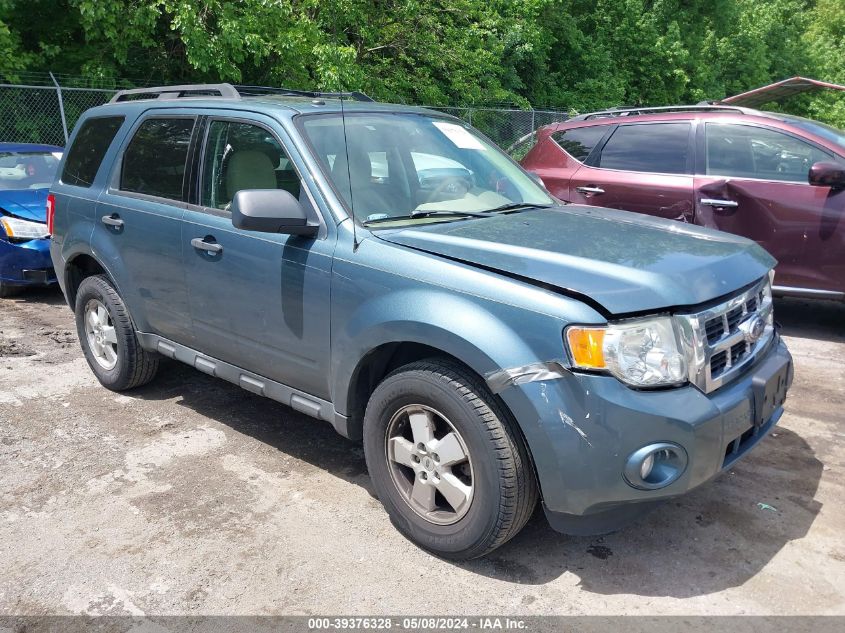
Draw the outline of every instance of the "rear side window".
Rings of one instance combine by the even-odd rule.
[[[189,147],[195,120],[191,118],[152,118],[142,122],[124,153],[120,182],[120,190],[177,200],[182,200],[184,178]]]
[[[105,154],[124,120],[124,117],[103,117],[88,119],[83,123],[67,156],[61,178],[61,183],[89,188],[93,182]]]
[[[690,151],[690,123],[660,123],[658,124],[624,125],[618,127],[603,148],[598,167],[628,171],[660,173],[667,174],[688,174],[688,159]]]
[[[556,132],[552,135],[552,139],[564,150],[578,161],[584,162],[595,146],[601,139],[607,131],[607,126],[588,126]]]

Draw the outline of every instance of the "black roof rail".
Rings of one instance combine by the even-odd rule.
[[[243,85],[237,85],[233,87],[242,96],[285,95],[290,96],[298,96],[314,98],[351,98],[358,101],[369,102],[375,101],[363,92],[356,91],[344,92],[333,92],[311,91],[283,88],[285,87],[274,87]]]
[[[227,83],[218,84],[195,84],[142,88],[122,90],[115,94],[110,103],[149,99],[210,98],[220,98],[237,99],[241,97],[232,85]]]
[[[753,112],[746,108],[734,106],[708,105],[683,105],[679,106],[641,107],[625,107],[615,108],[579,115],[571,118],[570,121],[588,120],[592,119],[617,117],[634,116],[644,114],[682,112],[695,112],[724,111],[746,113]]]
[[[313,98],[350,98],[360,101],[373,102],[372,98],[361,92],[327,92],[307,91],[277,87],[273,87],[242,85],[235,86],[226,82],[217,84],[195,84],[141,88],[122,90],[116,93],[109,103],[123,102],[136,100],[198,98],[210,98],[239,99],[245,96],[280,95],[308,97]]]

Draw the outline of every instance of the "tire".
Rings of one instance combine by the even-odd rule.
[[[21,293],[23,289],[21,286],[13,285],[8,284],[0,281],[0,298],[5,298],[15,296]]]
[[[122,299],[106,276],[98,275],[85,278],[78,288],[75,305],[77,332],[86,360],[101,384],[112,391],[123,391],[144,385],[154,379],[159,363],[159,356],[141,348],[128,311]],[[96,312],[96,317],[90,315],[92,311]]]
[[[431,359],[406,365],[391,373],[375,389],[366,408],[363,433],[366,462],[376,493],[397,529],[416,544],[443,558],[465,560],[483,556],[508,541],[522,529],[536,507],[538,488],[525,444],[515,423],[476,375],[457,363],[438,359]],[[460,463],[461,450],[466,454],[466,460]]]

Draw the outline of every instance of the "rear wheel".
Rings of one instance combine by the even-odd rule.
[[[538,495],[536,483],[522,438],[509,416],[496,401],[478,377],[460,365],[447,361],[431,360],[410,364],[392,373],[376,388],[368,404],[364,424],[364,439],[367,464],[378,496],[397,528],[414,542],[440,556],[460,560],[482,556],[509,540],[522,528],[534,509]]]
[[[158,356],[143,349],[140,345],[126,306],[116,290],[105,276],[98,275],[84,278],[77,291],[75,309],[78,337],[88,364],[103,386],[115,391],[121,391],[144,385],[154,378],[158,366]]]

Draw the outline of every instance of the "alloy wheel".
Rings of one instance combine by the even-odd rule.
[[[453,524],[465,516],[473,500],[474,486],[472,463],[465,442],[457,430],[447,418],[437,411],[424,405],[413,404],[402,407],[395,413],[387,427],[385,449],[392,480],[405,501],[418,515],[435,524],[442,525]]]
[[[114,324],[106,306],[100,301],[96,299],[90,299],[85,306],[84,323],[89,348],[96,362],[105,370],[110,370],[114,368],[117,362],[117,338]]]

